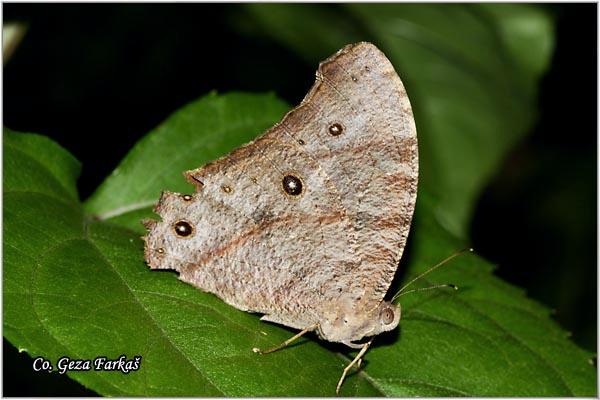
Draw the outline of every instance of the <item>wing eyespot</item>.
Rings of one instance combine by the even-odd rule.
[[[329,134],[332,136],[338,136],[342,134],[344,130],[344,129],[343,125],[337,122],[332,124],[331,124],[328,129]]]
[[[173,224],[173,229],[176,235],[183,238],[190,237],[194,232],[194,228],[192,224],[185,220],[179,220]]]
[[[282,188],[285,193],[290,196],[296,197],[301,195],[304,191],[304,185],[301,178],[293,174],[286,174],[282,180]]]

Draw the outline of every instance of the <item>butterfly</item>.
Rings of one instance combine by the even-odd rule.
[[[255,352],[266,353],[282,348],[305,333],[313,331],[323,340],[342,343],[361,352],[345,370],[337,387],[338,391],[350,367],[359,362],[377,334],[395,329],[401,317],[400,306],[384,299],[392,281],[407,241],[417,195],[418,169],[418,143],[411,105],[402,82],[387,57],[373,44],[362,42],[345,47],[319,65],[314,85],[299,105],[287,113],[281,121],[253,141],[217,160],[184,174],[195,187],[195,194],[163,192],[155,209],[162,221],[146,220],[145,258],[151,269],[170,269],[178,271],[180,279],[216,296],[240,310],[263,314],[261,319],[301,330],[299,334],[273,349]]]

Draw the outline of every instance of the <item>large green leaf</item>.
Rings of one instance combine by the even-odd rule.
[[[4,336],[20,350],[55,361],[62,354],[75,358],[142,356],[141,370],[126,375],[116,372],[72,372],[68,375],[102,395],[291,396],[332,396],[340,372],[351,356],[344,347],[325,343],[310,335],[297,345],[269,355],[255,355],[250,348],[274,346],[293,334],[292,330],[259,321],[259,317],[238,310],[178,280],[175,273],[150,271],[144,263],[138,216],[148,212],[148,204],[162,189],[189,191],[179,170],[196,166],[237,146],[279,118],[286,107],[273,96],[232,94],[222,96],[210,95],[185,107],[142,140],[88,202],[85,211],[74,195],[77,163],[67,152],[41,136],[4,132],[4,173],[8,178],[4,186]],[[595,369],[587,362],[590,356],[567,339],[565,333],[549,318],[547,309],[525,297],[522,291],[492,276],[490,264],[471,254],[436,272],[435,281],[459,283],[459,292],[429,292],[403,297],[403,317],[398,331],[377,339],[359,373],[351,375],[342,388],[342,394],[364,396],[391,395],[567,396],[595,394]],[[400,268],[402,279],[421,271],[460,247],[460,243],[431,214],[438,200],[424,191],[420,191],[410,244]]]
[[[459,236],[464,237],[478,195],[507,152],[519,138],[526,134],[536,115],[535,99],[538,80],[548,64],[553,46],[552,20],[539,8],[528,5],[495,4],[481,5],[439,4],[368,4],[353,3],[335,8],[319,5],[247,4],[247,11],[259,25],[255,29],[290,47],[314,65],[347,43],[363,40],[374,42],[391,60],[405,84],[412,103],[419,137],[421,173],[420,184],[439,199],[433,209],[441,224]]]

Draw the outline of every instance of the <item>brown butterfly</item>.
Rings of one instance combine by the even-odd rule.
[[[197,189],[192,196],[164,191],[155,209],[163,221],[144,221],[149,232],[145,240],[145,259],[152,269],[173,269],[179,272],[180,279],[217,296],[238,309],[263,314],[262,319],[302,330],[299,334],[268,352],[280,349],[307,332],[315,331],[321,339],[362,349],[345,371],[338,385],[338,390],[349,368],[360,360],[377,334],[397,328],[401,313],[400,306],[384,300],[405,247],[417,196],[418,154],[416,130],[410,103],[401,80],[384,54],[370,43],[358,43],[345,47],[319,65],[314,85],[299,106],[287,113],[281,121],[252,142],[237,149],[226,156],[184,174]]]

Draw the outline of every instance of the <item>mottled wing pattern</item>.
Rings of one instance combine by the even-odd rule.
[[[282,121],[288,132],[299,140],[306,142],[306,150],[319,164],[339,189],[343,206],[352,222],[351,240],[357,252],[356,269],[347,276],[341,277],[347,294],[366,302],[368,307],[381,301],[389,288],[406,243],[416,199],[418,175],[418,155],[416,131],[410,103],[403,85],[390,62],[380,50],[367,42],[346,47],[321,64],[317,72],[317,81],[300,106]],[[342,133],[334,137],[329,128],[342,127]]]
[[[147,222],[146,259],[151,267],[178,270],[181,279],[216,295],[239,309],[263,313],[266,319],[302,329],[349,305],[356,310],[372,309],[381,302],[392,280],[406,242],[416,198],[418,170],[416,133],[410,105],[402,84],[390,62],[375,46],[365,42],[345,47],[320,65],[315,84],[301,104],[285,116],[282,121],[257,139],[222,158],[185,174],[197,186],[194,196],[164,192],[156,208],[163,221]],[[301,193],[287,193],[283,183],[286,176],[300,183]],[[182,225],[189,228],[177,232]]]

